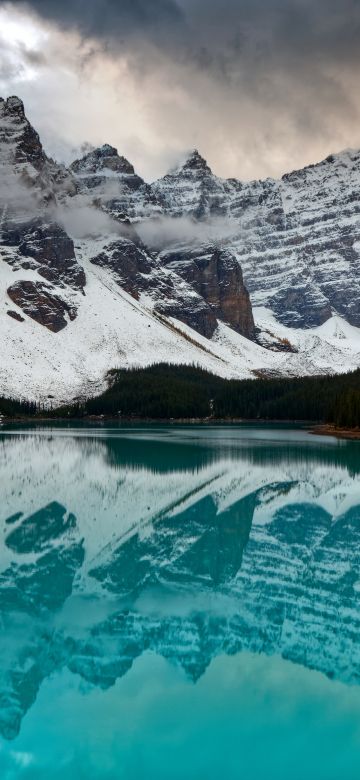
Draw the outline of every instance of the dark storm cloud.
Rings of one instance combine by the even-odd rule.
[[[54,22],[63,28],[74,28],[85,38],[95,39],[109,52],[130,55],[133,67],[144,73],[154,67],[159,56],[168,58],[170,70],[178,67],[211,77],[216,84],[224,85],[231,90],[233,99],[249,94],[264,104],[281,105],[283,99],[289,102],[290,114],[296,123],[311,122],[304,114],[302,93],[304,89],[308,98],[307,115],[313,106],[315,95],[324,108],[335,103],[351,113],[351,99],[338,76],[337,69],[359,68],[360,0],[248,0],[60,0],[16,0],[11,4],[16,7],[30,7],[47,20]],[[300,87],[298,112],[291,92]],[[314,115],[312,121],[318,123]]]
[[[360,74],[360,0],[26,0],[0,1],[0,5],[20,10],[29,9],[51,26],[78,33],[87,46],[79,46],[76,66],[84,79],[93,70],[97,73],[99,52],[104,52],[110,62],[126,61],[127,70],[123,80],[133,78],[136,85],[134,92],[142,108],[146,105],[149,132],[162,139],[164,146],[199,145],[213,163],[219,162],[222,172],[249,175],[280,172],[351,144],[360,145],[360,96],[357,91]],[[146,138],[146,129],[142,122],[140,140]]]
[[[124,36],[143,35],[158,38],[173,26],[182,25],[183,15],[175,0],[27,0],[16,0],[11,4],[16,7],[27,6],[33,9],[45,19],[55,22],[62,27],[74,27],[85,37],[93,37],[114,43],[121,41]]]
[[[227,0],[223,2],[216,0],[183,0],[183,8],[187,21],[187,28],[191,33],[190,40],[182,40],[187,57],[190,53],[199,68],[212,71],[213,75],[230,83],[235,82],[240,74],[244,85],[247,78],[252,86],[258,76],[263,76],[268,85],[274,73],[279,72],[283,77],[292,74],[300,78],[304,74],[316,80],[317,74],[329,69],[350,65],[359,66],[360,3],[356,0],[278,0]]]
[[[177,58],[191,56],[200,68],[215,70],[220,77],[232,78],[235,62],[260,67],[270,60],[288,62],[290,66],[297,63],[299,57],[308,58],[316,67],[325,59],[334,62],[338,59],[349,62],[354,56],[358,60],[360,21],[360,0],[265,0],[92,0],[14,0],[13,7],[29,6],[44,18],[64,27],[76,28],[84,37],[95,38],[113,46],[122,46],[134,37],[154,42]],[[9,4],[0,0],[0,5]]]

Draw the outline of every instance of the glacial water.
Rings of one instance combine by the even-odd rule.
[[[0,780],[86,780],[358,780],[360,773],[360,443],[318,437],[287,427],[70,426],[6,427],[0,431],[1,540],[0,550]]]

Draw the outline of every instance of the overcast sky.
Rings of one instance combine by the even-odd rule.
[[[190,149],[197,146],[216,174],[247,179],[278,175],[348,147],[360,147],[360,0],[37,0],[0,2],[0,95],[18,94],[25,102],[27,114],[40,133],[47,152],[67,162],[79,153],[82,144],[112,143],[134,164],[138,172],[149,180],[161,175]]]

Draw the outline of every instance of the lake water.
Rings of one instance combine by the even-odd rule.
[[[5,428],[0,432],[1,539],[0,553],[0,780],[59,780],[257,780],[358,780],[360,773],[360,443],[318,437],[287,427],[70,426]]]

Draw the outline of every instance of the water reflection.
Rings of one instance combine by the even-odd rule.
[[[185,428],[92,429],[64,427],[4,432],[0,440],[2,542],[0,560],[0,600],[2,628],[0,651],[0,733],[8,740],[18,735],[23,717],[35,701],[43,683],[54,671],[65,670],[94,686],[107,690],[132,667],[134,660],[150,650],[185,670],[190,679],[197,682],[215,657],[246,651],[276,655],[349,683],[358,683],[360,672],[359,626],[360,616],[360,448],[356,443],[317,439],[303,432],[285,429]]]

